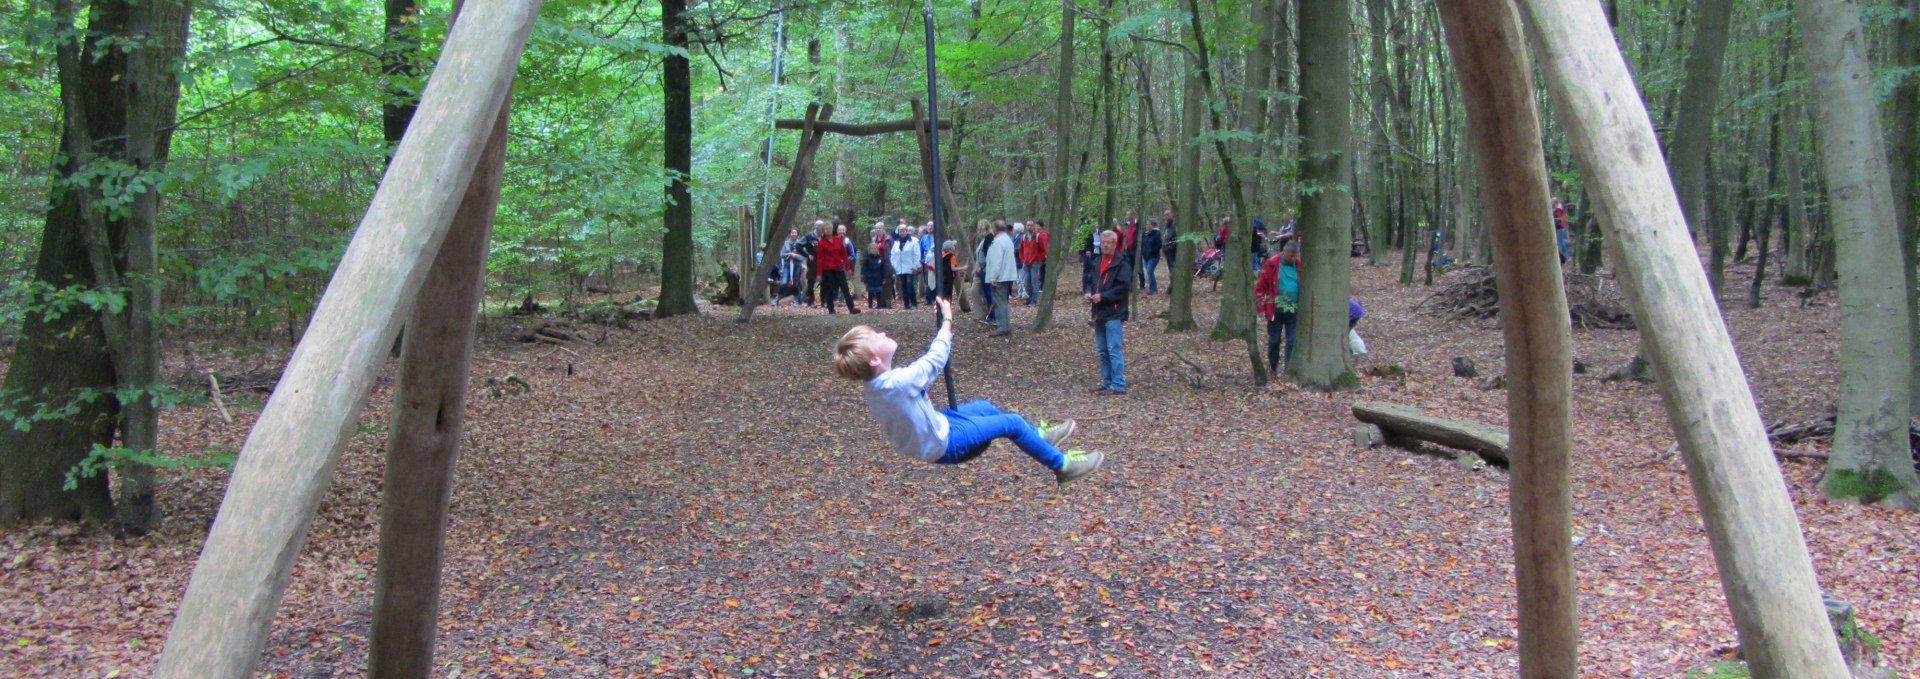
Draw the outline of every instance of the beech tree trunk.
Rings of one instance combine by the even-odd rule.
[[[1049,250],[1044,272],[1042,290],[1032,327],[1034,332],[1043,332],[1051,326],[1054,305],[1057,298],[1058,279],[1069,264],[1068,254],[1077,248],[1076,227],[1071,222],[1073,211],[1070,203],[1070,177],[1073,115],[1074,31],[1077,21],[1075,0],[1061,0],[1060,54],[1056,76],[1054,148],[1049,200],[1050,212],[1048,216]]]
[[[1920,247],[1920,191],[1914,187],[1920,171],[1920,73],[1908,73],[1891,93],[1887,120],[1891,122],[1888,145],[1890,170],[1897,224],[1902,225],[1902,250],[1913,331],[1910,340],[1911,373],[1910,386],[1910,419],[1920,420],[1920,277],[1916,267],[1920,259],[1915,247]],[[1908,69],[1920,69],[1920,0],[1905,0],[1906,16],[1897,24],[1896,51],[1899,66]]]
[[[1213,141],[1238,224],[1229,230],[1227,247],[1223,253],[1222,277],[1225,288],[1221,296],[1220,311],[1212,336],[1217,340],[1238,338],[1244,341],[1255,385],[1264,385],[1268,378],[1254,323],[1251,266],[1251,221],[1235,156],[1224,141],[1216,137]],[[1209,100],[1217,95],[1204,28],[1196,0],[1188,0],[1187,7],[1193,32],[1201,82]],[[1222,119],[1220,106],[1208,105],[1207,110],[1215,132],[1227,129]]]
[[[1671,176],[1691,233],[1698,237],[1707,225],[1708,207],[1706,160],[1711,150],[1715,116],[1733,5],[1732,0],[1697,0],[1695,6],[1693,36],[1685,67],[1685,81],[1679,96],[1676,121],[1669,152]],[[1719,281],[1711,281],[1717,292]]]
[[[1812,94],[1822,104],[1814,108],[1832,215],[1836,263],[1847,268],[1839,280],[1841,319],[1841,381],[1832,459],[1821,487],[1831,496],[1920,510],[1920,482],[1909,457],[1908,417],[1911,411],[1911,347],[1892,338],[1912,338],[1912,303],[1907,297],[1901,243],[1877,108],[1871,87],[1870,65],[1857,5],[1841,0],[1796,0],[1796,16],[1803,33]]]
[[[1813,232],[1806,210],[1804,180],[1799,158],[1804,148],[1801,143],[1800,103],[1788,101],[1783,114],[1786,135],[1783,139],[1782,171],[1785,176],[1787,208],[1787,228],[1783,235],[1782,252],[1784,259],[1782,270],[1783,283],[1803,286],[1811,284],[1811,271],[1808,260]]]
[[[94,445],[112,445],[121,409],[112,398],[78,399],[81,391],[109,391],[117,384],[101,315],[73,307],[50,319],[46,313],[26,313],[19,343],[4,382],[5,406],[18,414],[76,406],[71,416],[34,422],[27,429],[0,425],[0,522],[44,520],[107,522],[115,512],[106,474],[80,479],[75,491],[63,491],[66,473],[87,457]],[[127,79],[127,55],[109,42],[126,34],[132,7],[125,2],[102,2],[91,6],[84,40],[62,42],[57,64],[63,115],[61,147],[55,155],[54,176],[69,177],[81,171],[91,152],[113,158],[121,155],[128,111],[125,88],[114,85]],[[57,289],[97,286],[87,247],[91,193],[57,188],[51,192],[33,281]],[[77,6],[67,1],[54,4],[54,19],[61,30],[75,31]],[[118,220],[109,222],[109,228],[121,228]]]
[[[1756,678],[1840,679],[1848,675],[1829,626],[1797,517],[1731,341],[1690,239],[1646,109],[1599,5],[1548,0],[1518,0],[1533,44],[1542,48],[1540,66],[1599,215],[1617,275],[1638,323],[1643,349],[1658,376],[1658,385],[1686,464],[1744,653]]]
[[[660,318],[697,312],[694,296],[693,204],[690,190],[692,131],[690,60],[678,54],[668,54],[663,61],[664,135],[663,139],[664,167],[672,175],[667,186],[662,249],[660,297],[654,315]],[[688,49],[690,25],[684,15],[687,8],[687,0],[661,0],[663,42],[682,50]]]
[[[1352,174],[1350,93],[1351,67],[1347,29],[1349,21],[1349,0],[1314,0],[1300,5],[1302,93],[1301,130],[1305,148],[1301,159],[1303,183],[1320,189],[1304,196],[1296,231],[1301,241],[1297,343],[1288,372],[1302,387],[1326,391],[1356,386],[1346,339],[1350,288],[1350,249],[1353,196],[1347,186]]]
[[[1203,86],[1198,71],[1198,61],[1192,49],[1183,50],[1183,88],[1178,153],[1178,193],[1175,219],[1181,237],[1191,241],[1178,243],[1171,264],[1170,298],[1167,332],[1185,332],[1197,329],[1192,307],[1197,252],[1206,241],[1208,230],[1201,222],[1199,200],[1201,188],[1199,174],[1202,148],[1199,137],[1202,127]],[[1189,39],[1193,30],[1189,27]]]
[[[1372,118],[1371,133],[1373,144],[1368,155],[1370,167],[1366,225],[1369,244],[1369,265],[1384,264],[1391,253],[1391,222],[1387,217],[1388,209],[1387,177],[1391,151],[1388,144],[1388,114],[1391,95],[1388,77],[1386,38],[1391,17],[1385,0],[1366,0],[1366,11],[1369,24],[1369,108]]]
[[[156,330],[160,308],[157,232],[160,191],[150,190],[135,194],[121,228],[113,234],[105,215],[88,210],[89,250],[97,282],[112,289],[127,288],[130,303],[121,313],[101,312],[119,387],[138,389],[134,397],[122,405],[122,444],[129,450],[151,454],[158,453],[158,407],[151,390],[158,385],[159,344]],[[141,176],[163,176],[179,101],[178,63],[185,51],[191,7],[185,0],[149,0],[131,3],[127,38],[142,48],[128,50],[125,84],[127,111],[122,160]],[[120,465],[121,490],[112,529],[119,536],[142,536],[159,522],[155,470],[148,465],[130,462]]]

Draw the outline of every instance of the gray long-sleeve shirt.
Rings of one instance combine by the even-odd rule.
[[[906,366],[893,368],[867,381],[865,387],[865,398],[873,417],[879,421],[886,436],[896,451],[903,455],[928,462],[938,461],[945,454],[949,438],[949,423],[947,418],[934,408],[927,394],[927,389],[949,359],[951,344],[951,330],[943,329],[937,333],[925,355]]]

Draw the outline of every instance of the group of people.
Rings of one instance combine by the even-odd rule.
[[[884,220],[874,225],[863,247],[847,235],[847,224],[816,220],[809,234],[793,231],[780,248],[780,263],[770,275],[776,307],[790,298],[793,306],[824,304],[831,315],[841,299],[851,313],[859,313],[849,282],[857,266],[868,308],[891,308],[896,298],[905,310],[951,298],[955,281],[970,281],[976,288],[995,338],[1011,334],[1011,306],[1019,300],[1033,306],[1042,294],[1051,242],[1044,221],[979,220],[979,239],[970,257],[957,257],[955,240],[935,244],[932,223],[915,225],[900,217],[890,228]],[[1159,294],[1158,267],[1163,258],[1171,264],[1179,246],[1179,233],[1171,209],[1158,220],[1141,221],[1133,210],[1109,228],[1090,232],[1080,249],[1082,299],[1090,308],[1100,379],[1091,391],[1101,394],[1126,394],[1124,324],[1130,320],[1132,294]],[[1254,259],[1259,272],[1255,286],[1257,310],[1267,327],[1266,363],[1276,373],[1291,363],[1300,294],[1301,239],[1294,234],[1292,214],[1285,215],[1277,233],[1270,236],[1261,220],[1255,220]],[[1349,299],[1349,331],[1366,313],[1357,300]],[[1223,218],[1213,246],[1223,248],[1232,223]],[[1355,353],[1366,352],[1356,332],[1348,340]]]
[[[848,224],[839,221],[815,220],[807,235],[792,229],[778,251],[778,261],[767,277],[774,307],[790,301],[793,306],[826,307],[829,314],[836,313],[836,302],[843,301],[850,313],[861,313],[853,295],[852,282],[856,267],[868,308],[891,308],[896,297],[907,310],[932,302],[937,293],[932,272],[934,266],[932,224],[910,225],[904,217],[890,230],[884,221],[876,223],[864,248],[849,236]],[[942,251],[951,251],[950,240]]]

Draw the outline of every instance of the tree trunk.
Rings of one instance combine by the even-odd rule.
[[[114,368],[107,347],[102,315],[71,307],[57,314],[25,313],[20,340],[5,377],[6,408],[19,418],[41,410],[75,409],[67,416],[30,422],[28,427],[0,426],[0,523],[39,520],[106,522],[114,512],[107,475],[78,478],[75,491],[62,490],[67,473],[86,459],[95,445],[112,445],[120,408],[112,398],[79,399],[82,391],[110,391],[115,385]],[[126,79],[126,56],[121,50],[103,49],[103,39],[125,33],[131,6],[121,2],[102,2],[92,8],[86,40],[60,43],[60,92],[65,123],[52,174],[68,178],[82,170],[83,156],[66,151],[76,147],[116,156],[127,112],[124,89],[113,85]],[[57,289],[96,287],[86,245],[88,193],[57,188],[51,192],[34,275],[35,284]],[[54,4],[54,17],[61,30],[74,31],[76,9],[71,1]]]
[[[1692,42],[1686,62],[1685,82],[1679,96],[1677,128],[1673,134],[1670,149],[1672,179],[1691,233],[1698,237],[1708,218],[1706,160],[1711,149],[1715,116],[1732,11],[1732,0],[1697,0]]]
[[[1766,201],[1765,213],[1756,219],[1758,256],[1754,275],[1748,296],[1749,308],[1760,308],[1763,303],[1763,295],[1769,258],[1771,227],[1784,213],[1784,203],[1778,195],[1779,174],[1782,163],[1781,155],[1782,119],[1781,112],[1777,108],[1769,114],[1768,162],[1766,188],[1769,195]],[[1789,63],[1788,59],[1780,59],[1775,86],[1785,81]]]
[[[1786,133],[1783,143],[1782,158],[1787,204],[1788,227],[1783,234],[1782,253],[1785,257],[1782,271],[1783,283],[1796,286],[1811,285],[1811,272],[1808,260],[1812,236],[1812,231],[1805,205],[1804,177],[1799,159],[1804,147],[1801,142],[1800,104],[1789,100],[1785,105],[1783,125]]]
[[[1371,82],[1368,93],[1372,122],[1372,147],[1369,154],[1370,170],[1370,186],[1366,225],[1369,236],[1369,264],[1382,265],[1391,253],[1388,243],[1391,239],[1391,222],[1387,218],[1387,181],[1388,165],[1392,154],[1387,133],[1390,93],[1387,63],[1386,36],[1391,19],[1384,0],[1366,0],[1366,11],[1369,24],[1369,46],[1368,76]]]
[[[1253,321],[1252,278],[1250,268],[1252,231],[1248,209],[1235,157],[1224,141],[1216,137],[1214,143],[1235,214],[1240,224],[1229,232],[1227,248],[1223,254],[1222,278],[1226,289],[1221,296],[1220,313],[1212,335],[1215,340],[1242,338],[1245,344],[1255,385],[1264,385],[1267,379],[1267,370],[1257,341],[1258,337]],[[1187,6],[1192,27],[1202,86],[1210,102],[1217,96],[1204,29],[1196,0],[1188,0]],[[1219,106],[1208,105],[1207,109],[1214,131],[1225,130]]]
[[[1103,26],[1101,37],[1100,72],[1098,101],[1102,118],[1102,154],[1103,161],[1102,210],[1096,231],[1111,228],[1115,221],[1117,212],[1117,174],[1118,158],[1116,116],[1119,108],[1114,83],[1112,12],[1113,0],[1101,0],[1101,22]],[[1120,248],[1126,248],[1126,235],[1122,232]]]
[[[1903,237],[1901,253],[1905,264],[1907,291],[1913,328],[1910,344],[1911,377],[1910,382],[1910,419],[1920,420],[1920,270],[1915,269],[1920,260],[1916,247],[1920,247],[1920,192],[1915,185],[1920,176],[1920,117],[1920,74],[1908,73],[1892,92],[1887,120],[1892,121],[1888,147],[1894,204]],[[1920,0],[1905,0],[1906,17],[1898,22],[1896,45],[1900,68],[1912,69],[1920,68]]]
[[[1702,270],[1660,156],[1653,126],[1599,5],[1548,0],[1520,0],[1532,43],[1543,50],[1540,66],[1597,209],[1618,277],[1638,324],[1643,348],[1658,374],[1658,385],[1686,464],[1744,652],[1756,678],[1837,679],[1848,676],[1827,621],[1795,511],[1719,310],[1707,290]]]
[[[1175,221],[1183,237],[1190,241],[1176,244],[1171,264],[1170,299],[1167,332],[1185,332],[1198,329],[1192,310],[1196,253],[1206,241],[1207,229],[1201,224],[1200,197],[1200,173],[1203,88],[1199,75],[1196,52],[1183,49],[1183,90],[1178,152],[1178,192]]]
[[[158,452],[158,407],[151,390],[158,385],[159,349],[156,329],[160,308],[157,227],[160,193],[150,189],[135,194],[120,233],[110,234],[102,218],[88,230],[96,236],[89,244],[97,283],[129,289],[129,305],[119,314],[102,313],[119,386],[141,390],[123,407],[122,438],[125,449],[147,453]],[[159,0],[134,3],[128,26],[128,37],[146,46],[129,52],[126,69],[127,113],[125,133],[125,160],[139,175],[164,175],[179,99],[178,63],[185,52],[191,8],[184,0]],[[121,467],[121,493],[117,501],[114,533],[124,536],[143,536],[159,521],[154,468],[130,461]],[[117,242],[125,253],[116,258],[112,246]]]
[[[1349,19],[1348,0],[1317,0],[1300,4],[1302,93],[1301,131],[1305,147],[1302,156],[1302,183],[1322,189],[1303,197],[1297,232],[1301,240],[1299,331],[1289,373],[1300,385],[1317,390],[1334,390],[1357,385],[1346,341],[1350,284],[1349,246],[1353,196],[1342,188],[1352,173],[1350,100],[1351,70],[1347,29]]]
[[[1911,463],[1907,422],[1911,407],[1911,349],[1889,338],[1912,338],[1912,302],[1907,298],[1901,244],[1881,132],[1859,12],[1855,5],[1839,0],[1797,0],[1796,15],[1803,32],[1812,94],[1822,105],[1814,107],[1831,208],[1836,261],[1848,267],[1839,280],[1841,318],[1841,382],[1832,460],[1821,486],[1829,495],[1920,510],[1920,480]]]
[[[1060,57],[1056,70],[1054,149],[1050,187],[1048,224],[1049,228],[1049,251],[1044,270],[1042,290],[1032,327],[1035,333],[1050,329],[1060,274],[1068,265],[1068,253],[1077,247],[1075,236],[1076,228],[1070,221],[1072,215],[1069,186],[1073,116],[1074,30],[1077,22],[1075,0],[1061,0]]]
[[[654,316],[658,318],[697,312],[694,296],[693,205],[690,191],[692,126],[690,60],[678,54],[668,54],[663,63],[664,132],[663,143],[665,168],[671,176],[667,187],[661,262],[661,290]],[[661,0],[663,42],[684,51],[690,45],[689,34],[691,27],[684,16],[687,6],[686,0]]]

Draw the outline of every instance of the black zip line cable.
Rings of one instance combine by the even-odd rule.
[[[934,243],[937,250],[935,259],[936,295],[949,294],[952,283],[942,265],[944,258],[944,225],[940,203],[939,180],[940,164],[939,153],[937,75],[935,64],[935,38],[932,0],[924,0],[925,49],[929,111],[927,132],[929,137],[930,157],[927,180],[932,209]],[[953,360],[950,352],[947,368],[943,372],[949,408],[958,407],[952,369]],[[936,332],[942,321],[939,305],[935,305]],[[918,291],[908,291],[912,295]]]

